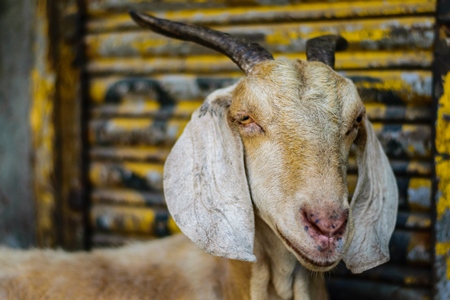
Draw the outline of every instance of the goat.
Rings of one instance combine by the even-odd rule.
[[[234,85],[212,93],[195,113],[167,159],[164,174],[164,189],[167,205],[174,219],[185,235],[179,235],[148,243],[133,244],[117,249],[96,250],[90,253],[69,254],[62,251],[36,250],[23,252],[0,250],[0,299],[288,299],[327,299],[322,273],[331,270],[341,259],[352,272],[359,273],[383,263],[389,259],[388,243],[395,225],[398,199],[396,181],[387,159],[376,137],[354,84],[334,71],[334,50],[344,43],[342,38],[330,37],[320,38],[308,44],[307,61],[277,61],[259,45],[207,28],[173,22],[131,11],[132,18],[140,25],[167,36],[195,42],[228,55],[247,75]],[[356,149],[359,172],[357,186],[349,203],[346,176],[349,153],[352,146]]]

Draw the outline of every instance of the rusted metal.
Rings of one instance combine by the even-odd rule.
[[[427,71],[402,71],[398,72],[392,71],[369,71],[361,72],[347,71],[342,74],[351,79],[357,87],[361,97],[364,102],[377,102],[392,105],[399,105],[404,104],[409,105],[428,106],[432,103],[431,98],[432,76],[431,72]]]
[[[93,105],[109,104],[115,104],[136,101],[137,104],[141,101],[151,101],[158,102],[157,92],[154,84],[150,85],[147,77],[130,78],[115,76],[110,76],[106,77],[93,77],[90,81],[90,89],[89,93],[90,99]],[[176,74],[150,77],[152,80],[157,81],[164,92],[177,102],[202,101],[208,95],[217,89],[231,85],[244,75],[240,72],[235,73],[221,74],[212,74],[206,77],[197,75],[183,74]]]
[[[400,266],[388,263],[366,271],[357,276],[353,275],[349,270],[345,268],[345,266],[342,262],[336,269],[336,270],[329,275],[333,277],[337,275],[344,277],[356,277],[367,280],[376,281],[381,281],[408,286],[419,287],[417,286],[427,287],[431,286],[431,272],[429,268],[421,268],[406,266]]]
[[[40,246],[47,247],[62,246],[69,249],[82,249],[84,244],[84,230],[83,211],[84,193],[82,181],[81,129],[80,86],[80,70],[74,63],[77,54],[78,26],[77,20],[79,12],[76,0],[68,0],[60,1],[57,5],[50,1],[37,1],[36,45],[35,67],[32,74],[33,82],[33,101],[30,119],[34,144],[34,181],[37,216],[37,226],[38,242]],[[59,31],[60,27],[64,27],[64,31]]]
[[[54,5],[54,12],[52,18],[55,28],[53,29],[56,40],[54,46],[57,53],[55,64],[57,72],[57,93],[55,109],[56,138],[58,145],[57,151],[58,162],[55,167],[58,196],[58,226],[61,230],[59,245],[69,250],[79,250],[85,247],[85,228],[84,211],[87,207],[85,191],[83,153],[82,145],[83,135],[83,106],[85,102],[82,98],[81,85],[81,73],[79,59],[80,50],[79,45],[81,37],[79,20],[81,12],[77,0],[63,0]]]
[[[92,186],[96,188],[99,187],[110,187],[131,188],[139,190],[158,192],[162,192],[163,168],[163,164],[139,163],[128,162],[116,163],[105,163],[95,162],[91,164],[89,171],[89,178]]]
[[[147,118],[132,119],[122,118],[114,118],[116,119],[99,120],[91,121],[89,124],[89,140],[91,144],[108,145],[114,144],[119,145],[173,145],[176,140],[181,134],[188,121],[186,120],[170,120],[166,122],[153,122],[155,121]]]
[[[202,0],[198,0],[184,1],[180,0],[176,1],[172,0],[153,0],[149,1],[139,0],[86,0],[88,8],[88,13],[92,16],[99,16],[108,15],[114,13],[120,13],[131,9],[140,10],[156,11],[165,10],[197,9],[214,8],[227,8],[239,6],[249,6],[286,5],[295,4],[299,2],[296,0],[267,0],[263,1],[255,0],[210,0],[206,1]],[[334,2],[334,0],[310,0],[306,2]],[[349,2],[359,1],[361,0],[349,0]]]
[[[91,164],[89,175],[90,181],[93,187],[98,188],[132,188],[143,191],[161,191],[163,174],[163,164],[135,162],[119,162],[115,163],[107,162],[95,162]],[[427,178],[420,178],[398,177],[397,182],[399,189],[400,204],[399,208],[405,211],[429,212],[431,205],[431,180]],[[357,175],[350,174],[348,178],[349,192],[352,193],[356,187]]]
[[[164,235],[179,232],[179,230],[165,209],[161,208],[150,208],[113,205],[95,204],[91,211],[91,224],[96,231],[105,232],[112,232],[136,234],[146,234],[156,236]],[[414,266],[428,266],[431,262],[431,245],[430,240],[431,236],[430,232],[413,232],[400,230],[396,230],[393,235],[390,245],[391,263]]]
[[[201,106],[202,101],[178,101],[170,113],[161,110],[158,102],[149,98],[144,100],[138,101],[129,100],[117,105],[106,104],[101,106],[94,107],[91,111],[91,118],[97,118],[126,117],[133,118],[148,117],[158,119],[169,117],[180,119],[189,119],[194,111]],[[424,106],[410,106],[399,105],[395,106],[378,103],[368,103],[366,106],[366,112],[370,120],[375,121],[408,121],[425,122],[431,120],[431,111],[430,107]]]
[[[229,2],[233,2],[236,6],[238,3],[234,1],[212,0],[204,1],[205,0],[183,1],[148,1],[134,0],[130,1],[118,0],[85,0],[88,8],[88,13],[92,16],[100,16],[120,12],[127,11],[131,9],[140,10],[159,10],[164,9],[169,10],[192,9],[226,7],[230,6]],[[253,0],[243,0],[239,4],[244,5],[257,5]]]
[[[363,101],[367,103],[378,103],[388,105],[414,107],[418,106],[422,107],[431,105],[431,97],[432,75],[430,71],[399,71],[393,70],[385,71],[362,70],[358,71],[346,71],[341,73],[353,80],[357,86]],[[151,102],[158,103],[157,92],[148,77],[130,78],[109,75],[108,77],[93,77],[90,81],[89,95],[95,112],[102,104],[111,107],[116,104],[143,106],[142,102]],[[209,94],[217,89],[231,85],[244,75],[240,72],[221,74],[212,74],[207,76],[184,74],[153,76],[151,79],[157,82],[162,89],[176,102],[202,101]],[[432,109],[428,108],[427,112]]]
[[[436,191],[435,198],[436,222],[435,220],[434,253],[435,257],[434,266],[434,276],[435,282],[434,287],[435,299],[450,299],[450,133],[450,121],[448,117],[450,110],[450,6],[448,1],[439,0],[437,6],[437,15],[436,38],[434,49],[435,58],[433,65],[433,96],[437,109],[436,118],[435,145]]]
[[[399,213],[398,211],[396,226],[397,228],[412,229],[431,229],[432,222],[432,218],[430,213],[413,213],[400,211]]]
[[[89,152],[90,158],[95,161],[100,161],[105,160],[121,162],[126,161],[149,162],[164,162],[171,149],[168,146],[167,148],[150,146],[134,147],[119,147],[92,147]]]
[[[408,177],[398,176],[396,177],[399,195],[399,209],[403,211],[408,211],[430,213],[431,207],[431,194],[432,182],[430,178],[412,177],[413,178]],[[356,187],[358,176],[353,174],[349,174],[347,178],[349,192],[351,196]]]
[[[404,160],[390,160],[390,164],[393,170],[396,175],[430,176],[432,173],[432,166],[431,162],[426,161]],[[357,165],[355,157],[351,156],[349,159],[348,171],[351,173],[357,173]]]
[[[430,158],[431,154],[431,127],[427,125],[411,125],[389,124],[382,124],[374,123],[374,129],[380,142],[382,145],[384,150],[389,157],[404,158],[404,157],[413,158]]]
[[[209,9],[205,9],[200,12],[194,9],[178,11],[156,12],[155,16],[161,18],[182,22],[206,25],[241,24],[258,23],[264,24],[275,22],[315,20],[350,18],[367,18],[379,16],[383,17],[416,14],[432,14],[435,9],[435,0],[420,0],[398,1],[390,0],[388,1],[353,2],[351,6],[344,2],[322,3],[304,3],[282,6],[263,6],[253,7],[251,10],[245,7],[230,8],[225,10],[219,8]],[[126,14],[119,14],[101,18],[97,18],[87,23],[87,28],[89,32],[96,32],[115,31],[135,29],[136,27]]]
[[[168,146],[172,145],[181,134],[188,120],[170,120],[166,122],[155,124],[151,119],[143,118],[115,118],[113,119],[99,120],[91,121],[89,127],[89,139],[92,144],[109,145],[113,144],[120,145],[164,145]],[[374,123],[374,129],[384,149],[389,157],[402,158],[429,158],[431,155],[431,130],[430,126],[424,125],[393,125]]]
[[[235,64],[225,57],[213,55],[202,55],[183,58],[174,57],[172,58],[161,57],[153,58],[100,58],[90,61],[86,67],[89,72],[93,74],[124,74],[132,76],[167,73],[194,73],[198,74],[209,73],[235,72],[239,69]],[[406,51],[389,51],[338,53],[336,53],[336,70],[349,70],[369,68],[375,69],[396,68],[430,68],[433,57],[429,51]],[[286,53],[280,54],[274,53],[275,59],[291,59],[289,60],[301,59],[306,60],[305,53]]]
[[[362,280],[352,279],[332,278],[327,280],[327,287],[332,300],[358,300],[363,299],[368,300],[391,299],[425,300],[431,300],[431,293],[430,289],[422,287],[423,288],[408,287],[398,284],[381,283]]]
[[[180,231],[166,209],[141,208],[143,207],[136,208],[125,206],[94,205],[91,210],[91,214],[90,218],[92,227],[96,230],[103,231],[112,231],[126,233],[137,233],[160,237],[180,232]]]
[[[250,25],[235,27],[213,27],[218,30],[242,37],[260,44],[266,49],[273,53],[292,53],[305,52],[306,41],[315,37],[329,34],[340,35],[346,39],[349,45],[347,51],[361,51],[398,50],[414,48],[425,50],[430,50],[433,43],[434,35],[433,28],[434,18],[430,17],[414,18],[404,18],[351,20],[347,22],[334,21],[275,24],[271,26],[261,25]],[[215,54],[217,53],[197,44],[170,39],[154,33],[139,30],[131,32],[116,32],[88,35],[85,40],[87,55],[91,60],[100,57],[122,57],[137,56],[141,57],[162,56],[181,56]]]
[[[141,206],[164,207],[165,205],[165,201],[162,192],[153,192],[141,191],[133,189],[121,189],[117,188],[113,189],[107,188],[100,188],[94,189],[91,193],[91,200],[93,204],[111,204],[127,206]]]
[[[432,254],[431,231],[409,231],[397,229],[394,232],[389,245],[390,255],[390,262],[397,264],[414,266],[424,266],[422,267],[430,266],[432,262]]]
[[[35,37],[35,64],[32,73],[32,93],[33,97],[31,106],[30,119],[30,124],[32,133],[33,147],[34,189],[36,205],[36,223],[37,241],[40,246],[49,247],[55,246],[58,236],[54,218],[57,208],[57,202],[56,188],[54,180],[55,153],[54,101],[56,94],[56,71],[53,64],[52,57],[49,56],[50,50],[49,20],[48,9],[49,3],[45,0],[41,0],[37,2],[37,9]]]

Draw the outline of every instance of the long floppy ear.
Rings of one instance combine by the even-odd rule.
[[[254,216],[250,194],[245,172],[243,146],[240,137],[229,127],[227,114],[231,101],[234,86],[214,92],[208,97],[203,104],[193,115],[191,120],[178,140],[167,159],[164,172],[164,186],[165,198],[170,212],[183,233],[201,248],[211,254],[227,258],[248,261],[256,261],[253,251],[254,237]]]
[[[389,241],[395,226],[396,220],[398,201],[398,192],[395,178],[386,156],[377,138],[371,125],[366,116],[364,116],[359,134],[356,141],[357,149],[358,170],[359,174],[357,185],[351,204],[351,210],[354,220],[355,234],[344,259],[347,267],[354,273],[360,273],[366,270],[386,262],[389,260]]]

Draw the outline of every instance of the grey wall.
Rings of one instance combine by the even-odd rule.
[[[31,141],[29,123],[29,112],[31,104],[30,75],[33,59],[32,45],[33,39],[33,27],[35,4],[33,0],[0,0],[0,244],[6,244],[12,247],[27,247],[35,244],[35,209],[32,190]]]

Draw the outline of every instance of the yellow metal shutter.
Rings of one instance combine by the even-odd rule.
[[[432,76],[431,71],[435,1],[344,1],[335,2],[313,1],[241,1],[225,0],[182,2],[165,0],[149,1],[88,0],[86,4],[88,15],[85,38],[89,87],[89,173],[91,208],[90,213],[91,241],[94,246],[120,244],[127,240],[157,237],[177,232],[177,228],[167,213],[162,192],[162,177],[163,163],[172,145],[181,133],[191,114],[208,94],[218,88],[229,85],[243,75],[229,59],[212,51],[193,44],[168,39],[138,28],[125,13],[129,8],[141,9],[171,20],[205,25],[256,41],[269,50],[279,59],[305,59],[305,40],[325,34],[340,34],[349,41],[349,50],[336,54],[336,69],[356,83],[381,142],[392,163],[399,187],[400,201],[396,228],[391,243],[391,262],[357,276],[351,274],[342,266],[329,276],[328,285],[332,299],[423,299],[431,297],[432,231],[432,131],[433,109],[431,99]],[[349,190],[353,191],[357,179],[355,162],[351,159],[349,173]]]

